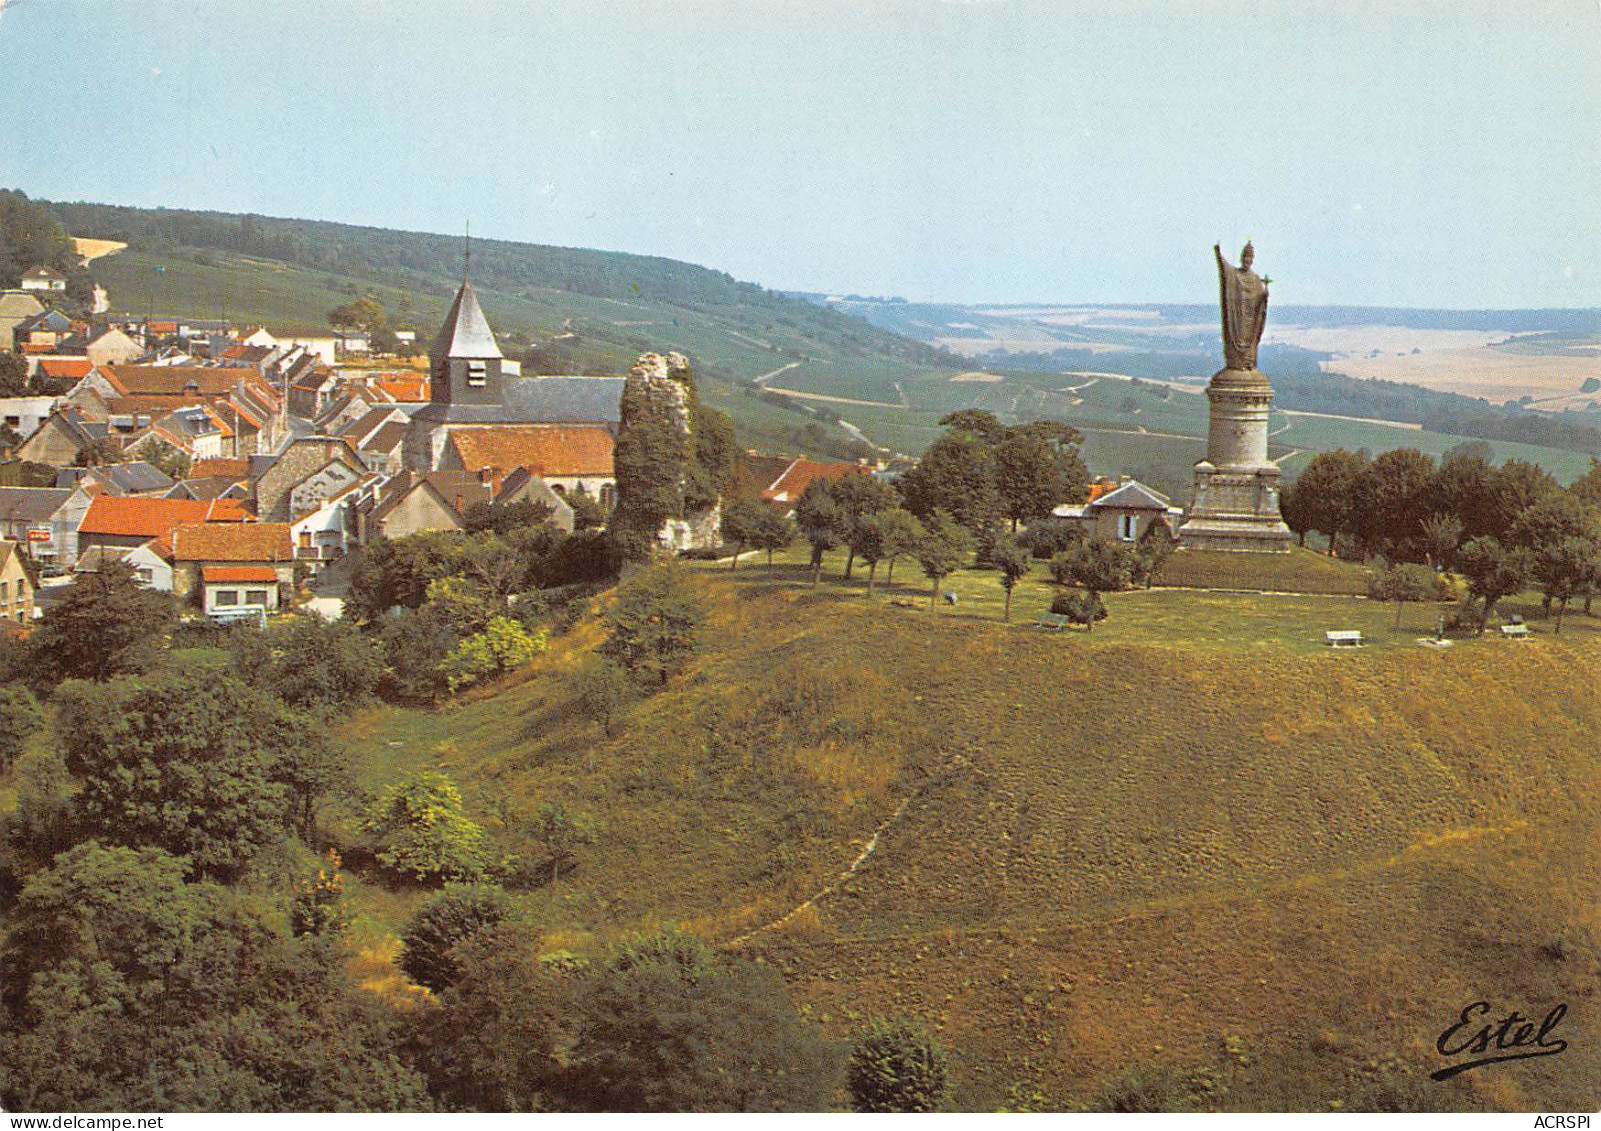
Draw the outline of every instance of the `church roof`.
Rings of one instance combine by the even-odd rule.
[[[540,376],[536,377],[506,377],[500,383],[501,404],[429,404],[416,413],[412,419],[420,421],[438,420],[466,424],[597,424],[616,425],[620,419],[620,406],[625,377]]]
[[[502,358],[501,354],[489,325],[470,283],[464,281],[430,350],[431,356],[476,359]]]

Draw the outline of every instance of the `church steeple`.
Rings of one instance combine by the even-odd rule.
[[[430,348],[431,372],[431,402],[437,404],[472,404],[489,405],[501,403],[501,383],[503,357],[468,277],[470,266],[470,234],[464,252],[464,278],[440,330]]]

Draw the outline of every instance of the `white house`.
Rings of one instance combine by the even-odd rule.
[[[122,560],[133,568],[139,581],[147,587],[163,592],[172,592],[174,572],[172,562],[163,549],[159,539],[153,539],[127,553]]]
[[[44,265],[31,268],[21,275],[21,289],[27,291],[61,292],[66,288],[66,277],[54,269]]]
[[[317,330],[304,332],[281,330],[271,335],[279,345],[288,348],[299,346],[316,355],[327,365],[331,366],[336,363],[339,346],[339,337],[330,331]]]
[[[0,421],[17,433],[24,439],[36,432],[58,404],[59,398],[45,396],[0,398]]]

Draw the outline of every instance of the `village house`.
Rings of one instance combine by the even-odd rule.
[[[83,349],[83,355],[93,366],[126,364],[134,361],[143,355],[145,347],[120,329],[108,328],[86,340]]]
[[[88,357],[56,355],[36,355],[29,358],[30,368],[30,375],[40,375],[53,380],[67,382],[66,388],[70,389],[71,384],[80,381],[94,368],[94,364]]]
[[[242,605],[267,607],[269,612],[277,610],[281,597],[289,592],[294,582],[294,552],[289,524],[268,522],[234,523],[198,522],[175,525],[169,539],[173,569],[173,593],[181,599],[197,598],[206,614]],[[268,591],[257,599],[258,587]]]
[[[1052,512],[1054,516],[1077,521],[1091,541],[1135,542],[1157,521],[1165,522],[1172,533],[1183,518],[1183,508],[1172,506],[1167,497],[1132,478],[1124,477],[1114,485],[1104,482],[1092,486],[1090,502],[1059,506]]]
[[[75,565],[79,552],[79,529],[94,497],[88,492],[75,487],[42,488],[7,486],[0,488],[0,536],[18,545],[29,559],[42,566],[69,570]]]
[[[57,469],[56,487],[80,487],[86,490],[117,496],[146,495],[159,496],[167,494],[175,485],[175,480],[143,460],[116,464],[109,464],[92,467],[72,467]]]
[[[384,482],[378,492],[374,506],[359,516],[360,539],[366,545],[382,537],[393,540],[425,532],[458,531],[465,529],[464,515],[475,503],[492,503],[495,497],[494,484],[478,474],[459,471],[417,472],[406,470]]]
[[[347,441],[336,437],[311,436],[296,438],[273,460],[262,459],[260,468],[252,467],[253,493],[257,513],[263,521],[288,522],[293,516],[293,490],[307,479],[318,474],[329,480],[334,474],[328,471],[328,464],[337,461],[346,465],[355,478],[368,470],[358,454]]]
[[[78,407],[63,403],[58,405],[36,430],[17,447],[14,454],[21,460],[60,467],[74,464],[85,450],[95,446],[110,435],[109,425],[104,422],[90,421]]]
[[[45,308],[33,294],[20,290],[0,291],[0,350],[15,348],[15,330],[22,323],[43,312]]]
[[[816,479],[839,480],[852,475],[872,473],[872,467],[857,463],[816,461],[804,457],[768,456],[750,452],[736,466],[735,494],[758,497],[790,511],[810,483]]]
[[[162,592],[172,592],[174,575],[169,538],[154,538],[129,551],[122,551],[104,547],[106,553],[124,553],[123,561],[134,570],[135,577],[144,586]]]
[[[271,332],[271,336],[279,346],[286,349],[298,347],[313,355],[325,365],[334,366],[338,360],[339,336],[330,330],[309,329],[305,330],[290,330],[280,329]]]
[[[0,421],[24,439],[35,433],[59,403],[59,398],[48,396],[29,396],[0,398]]]
[[[369,509],[376,504],[377,493],[384,480],[384,476],[368,473],[349,482],[342,488],[321,498],[309,509],[297,512],[290,524],[296,561],[307,565],[314,576],[328,562],[343,556],[354,545],[359,527],[359,515],[363,508]]]
[[[78,528],[78,547],[81,552],[96,546],[111,546],[132,549],[152,539],[168,535],[179,525],[185,523],[223,524],[228,525],[253,523],[254,516],[244,506],[233,500],[199,501],[138,496],[121,497],[103,495],[93,498]]]
[[[12,622],[26,626],[34,619],[34,598],[36,583],[17,544],[9,541],[0,542],[0,620]]]
[[[56,352],[57,344],[75,331],[74,322],[56,310],[41,309],[41,311],[17,323],[13,331],[13,347],[15,352],[36,354]]]
[[[26,291],[51,292],[65,292],[67,281],[66,276],[47,265],[40,265],[28,269],[21,275],[20,288]]]

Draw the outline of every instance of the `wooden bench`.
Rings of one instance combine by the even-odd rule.
[[[1324,632],[1326,642],[1333,647],[1359,647],[1365,644],[1362,632],[1358,630],[1336,630]]]
[[[1530,631],[1527,625],[1522,623],[1511,623],[1500,626],[1500,631],[1503,636],[1512,639],[1529,639]]]
[[[1071,622],[1066,615],[1054,613],[1044,613],[1038,619],[1037,626],[1044,629],[1053,631],[1066,629]]]

